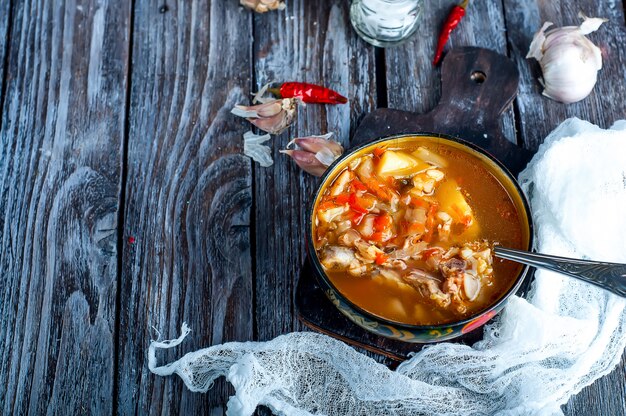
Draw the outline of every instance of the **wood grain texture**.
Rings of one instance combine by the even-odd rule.
[[[231,390],[222,379],[208,394],[190,393],[178,377],[156,377],[147,370],[146,349],[151,338],[177,337],[181,323],[187,321],[194,331],[177,350],[158,353],[159,364],[170,361],[189,351],[230,340],[269,339],[286,332],[303,329],[292,309],[296,280],[305,255],[304,232],[307,205],[317,182],[277,152],[293,137],[334,131],[346,147],[360,120],[377,106],[377,87],[391,107],[425,113],[440,99],[439,71],[429,64],[441,24],[455,0],[427,0],[419,33],[405,45],[384,51],[385,68],[376,68],[373,48],[358,38],[349,24],[347,0],[287,0],[288,10],[257,16],[239,7],[237,0],[140,1],[106,0],[0,0],[0,341],[0,414],[222,414]],[[606,127],[626,115],[626,34],[623,3],[615,0],[503,2],[471,2],[468,15],[445,48],[467,45],[487,47],[513,57],[521,74],[520,94],[516,102],[519,126],[509,108],[501,126],[509,139],[521,138],[524,145],[535,150],[544,136],[566,117],[579,116]],[[577,105],[563,106],[540,96],[538,64],[524,59],[530,40],[544,19],[559,24],[576,24],[578,10],[611,19],[590,38],[602,48],[605,65],[593,95]],[[308,106],[299,110],[299,120],[288,132],[273,139],[274,167],[262,168],[243,157],[241,136],[250,125],[228,114],[233,104],[243,102],[267,80],[317,82],[334,88],[351,98],[347,106]],[[563,408],[568,415],[626,415],[626,364],[623,359],[617,370],[582,391]],[[375,73],[387,75],[377,86]]]
[[[439,101],[441,94],[440,67],[433,67],[432,61],[440,30],[450,10],[459,1],[453,0],[433,0],[424,2],[424,7],[418,34],[401,46],[385,49],[388,107],[422,114],[432,110]],[[501,2],[488,1],[470,2],[466,16],[451,36],[444,53],[455,47],[464,46],[476,46],[490,49],[507,56],[506,31]],[[513,109],[511,106],[503,115],[499,125],[507,139],[516,143],[516,135]]]
[[[517,64],[521,75],[520,88],[516,103],[520,116],[519,128],[525,147],[535,151],[547,134],[568,117],[578,117],[608,129],[616,120],[626,118],[626,32],[623,3],[614,0],[601,2],[579,1],[523,2],[504,0],[508,39],[511,57]],[[577,17],[579,10],[592,17],[603,17],[610,20],[597,31],[588,36],[602,50],[603,68],[598,75],[598,81],[594,90],[587,98],[577,103],[566,105],[547,99],[541,95],[542,88],[537,79],[542,74],[537,61],[525,59],[532,37],[545,21],[552,21],[557,26],[578,25],[581,20]],[[614,371],[583,390],[571,399],[563,409],[566,415],[626,415],[626,353],[620,363]]]
[[[333,106],[309,105],[300,108],[297,121],[288,131],[272,140],[274,165],[269,168],[255,167],[255,200],[256,320],[258,340],[268,340],[286,332],[304,329],[294,313],[293,302],[298,275],[305,258],[305,230],[307,207],[318,180],[302,171],[287,157],[278,153],[291,138],[324,133],[331,131],[336,134],[335,139],[347,147],[351,135],[362,116],[375,108],[376,96],[374,49],[359,39],[350,26],[347,2],[339,0],[324,2],[325,6],[306,0],[289,1],[287,11],[254,16],[255,42],[254,47],[257,88],[269,80],[278,82],[301,81],[321,84],[336,90],[350,98],[349,104]]]
[[[248,98],[244,91],[250,83],[251,16],[234,2],[182,1],[164,3],[156,0],[135,3],[127,181],[125,198],[123,255],[117,401],[119,414],[196,414],[221,413],[230,391],[222,379],[208,394],[191,393],[178,377],[157,377],[148,371],[146,353],[149,341],[158,337],[169,338],[178,336],[181,324],[187,321],[193,332],[176,351],[163,352],[157,356],[160,366],[187,352],[228,341],[252,339],[253,306],[250,249],[251,161],[242,154],[244,122],[230,114],[230,108]]]
[[[7,85],[2,112],[2,128],[0,135],[0,366],[0,412],[4,414],[111,414],[112,407],[117,279],[117,221],[121,183],[122,148],[125,116],[126,73],[128,63],[129,7],[107,1],[14,1],[7,72]]]
[[[7,0],[0,2],[0,110],[2,108],[5,84],[6,86],[5,73],[6,57],[10,40],[9,28],[11,20],[10,21],[11,13],[11,1]],[[2,125],[2,112],[0,111],[0,129]]]

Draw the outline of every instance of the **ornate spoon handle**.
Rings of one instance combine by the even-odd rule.
[[[598,286],[622,297],[626,297],[626,264],[600,262],[560,257],[505,248],[497,246],[494,249],[494,255],[500,258],[506,259],[532,266],[556,272],[573,277]]]

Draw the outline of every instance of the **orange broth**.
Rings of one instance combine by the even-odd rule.
[[[374,263],[358,265],[368,270],[357,275],[351,274],[344,270],[325,269],[327,275],[337,289],[354,304],[375,315],[399,323],[418,325],[437,325],[465,319],[495,303],[513,284],[521,269],[516,263],[492,258],[492,273],[481,280],[481,287],[477,297],[470,302],[461,291],[457,307],[443,307],[432,302],[423,292],[407,285],[402,279],[382,278],[379,272],[382,267],[402,276],[414,269],[429,269],[426,263],[428,248],[435,247],[446,250],[464,243],[479,241],[502,244],[507,247],[523,249],[527,240],[518,210],[507,190],[479,158],[450,145],[414,138],[408,143],[398,143],[396,147],[378,147],[367,153],[357,154],[346,167],[327,180],[327,185],[318,200],[315,208],[313,234],[318,257],[323,256],[325,247],[341,245],[338,241],[341,234],[331,229],[339,223],[345,227],[349,218],[351,230],[365,229],[358,222],[364,212],[376,218],[374,224],[391,223],[384,237],[375,234],[383,228],[374,226],[372,237],[366,238],[359,234],[367,244],[374,245],[385,254],[377,254]],[[420,212],[421,223],[412,223],[405,220],[409,207],[423,206],[428,214],[447,204],[438,199],[448,181],[456,181],[455,189],[460,191],[471,210],[471,225],[467,226],[468,218],[457,212],[448,213],[458,218],[453,222],[449,236],[439,231],[433,221],[441,222],[435,213],[436,220],[424,223]],[[415,198],[415,177],[420,170],[424,174],[424,161],[413,155],[421,148],[443,159],[448,164],[444,167],[428,163],[430,167],[444,173],[444,179],[436,183],[432,192]],[[400,249],[404,236],[412,233],[416,244],[429,245],[422,255],[404,260],[407,269],[401,270],[382,266],[391,254]],[[396,163],[400,177],[378,174],[386,151],[392,151],[395,158],[416,158],[419,165],[414,172]],[[333,185],[346,169],[359,183],[346,186],[342,196],[330,194]],[[321,207],[342,206],[346,210],[335,223],[320,221]],[[371,158],[373,167],[372,179],[360,180],[358,169],[366,158]],[[385,210],[390,203],[382,200],[389,189],[405,202],[397,202],[396,207]],[[444,277],[437,268],[431,267],[428,273],[438,277],[439,287],[443,287]],[[383,209],[374,208],[375,214],[368,210],[372,195]],[[353,171],[350,167],[357,158],[363,159]],[[377,181],[381,189],[370,189]],[[407,205],[409,194],[413,199]],[[461,211],[454,205],[452,211]]]

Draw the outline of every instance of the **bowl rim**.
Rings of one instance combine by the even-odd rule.
[[[494,303],[462,320],[433,325],[420,325],[408,324],[387,319],[367,311],[354,303],[335,286],[324,271],[316,252],[312,232],[314,207],[325,182],[333,173],[337,165],[361,150],[367,147],[392,140],[408,137],[431,137],[457,143],[467,147],[483,155],[493,162],[511,182],[514,188],[519,195],[528,220],[528,251],[532,250],[534,239],[534,227],[529,203],[517,180],[505,165],[487,151],[475,144],[449,134],[424,132],[404,133],[379,137],[374,140],[359,145],[349,150],[331,164],[321,177],[308,207],[307,218],[307,246],[310,258],[318,277],[322,279],[325,284],[333,290],[340,299],[357,312],[366,317],[383,324],[407,330],[425,331],[465,325],[493,310],[499,309],[519,288],[527,277],[530,266],[526,265],[521,267],[514,284]]]

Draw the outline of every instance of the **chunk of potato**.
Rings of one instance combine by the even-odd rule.
[[[407,313],[401,301],[397,298],[391,298],[387,304],[387,309],[390,314],[392,318],[399,320],[407,320]]]
[[[440,167],[447,167],[448,163],[447,163],[446,159],[435,153],[425,148],[420,146],[417,150],[412,153],[412,155],[418,158],[422,161],[427,162],[433,165]]]
[[[392,150],[388,150],[383,153],[378,163],[377,170],[378,175],[383,176],[388,176],[401,177],[410,175],[430,168],[430,165],[419,159],[407,153]]]
[[[452,179],[450,179],[440,184],[436,192],[436,197],[439,202],[439,210],[447,213],[452,217],[454,222],[469,222],[468,219],[473,221],[473,213],[471,208],[462,192],[457,182]]]
[[[476,238],[480,231],[480,227],[471,208],[456,181],[452,179],[448,179],[438,186],[435,196],[439,202],[439,210],[449,214],[452,218],[454,224],[461,224],[464,228],[462,233],[457,236],[462,240],[470,240]]]

